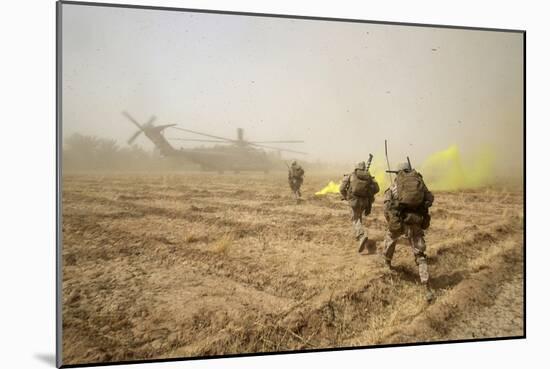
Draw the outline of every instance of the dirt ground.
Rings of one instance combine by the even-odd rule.
[[[377,254],[359,255],[352,234],[349,209],[338,195],[314,196],[315,192],[340,175],[307,174],[303,188],[304,202],[296,204],[290,194],[285,173],[241,174],[174,173],[170,174],[65,174],[63,184],[63,364],[276,351],[523,335],[523,191],[504,188],[491,188],[454,192],[435,192],[431,227],[427,233],[429,267],[436,298],[432,304],[426,303],[410,247],[404,240],[397,246],[393,271],[386,269]],[[366,225],[371,239],[381,251],[385,224],[382,209],[382,194],[378,195]]]

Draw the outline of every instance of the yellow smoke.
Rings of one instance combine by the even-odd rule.
[[[452,145],[446,149],[435,153],[429,156],[420,167],[419,171],[423,174],[426,183],[429,188],[435,190],[445,190],[452,191],[461,189],[474,188],[489,184],[494,176],[493,168],[495,156],[492,150],[487,147],[481,149],[476,152],[466,161],[462,158],[457,145]]]
[[[317,195],[325,195],[330,193],[334,193],[338,194],[339,192],[340,183],[338,183],[338,184],[332,181],[330,181],[327,186],[326,186],[322,189],[314,194]]]
[[[481,148],[465,159],[461,155],[457,145],[451,145],[446,149],[433,153],[420,165],[413,165],[423,176],[426,184],[430,190],[445,191],[452,191],[479,187],[490,184],[494,176],[494,167],[495,155],[493,151],[488,147]],[[385,156],[377,154],[374,158],[370,168],[370,172],[375,178],[379,185],[382,193],[390,184],[389,175],[385,172],[386,168]],[[339,193],[339,188],[340,184],[330,181],[328,185],[316,193],[316,195],[325,195],[331,193]]]
[[[385,171],[385,162],[384,156],[380,155],[376,155],[373,159],[369,171],[378,183],[382,191],[389,186],[390,183],[388,174]],[[339,189],[341,182],[337,183],[330,181],[329,184],[319,191],[314,194],[317,195],[324,195],[328,194],[333,193],[339,194]]]
[[[373,177],[374,177],[380,188],[383,192],[390,184],[389,175],[386,171],[386,164],[384,155],[379,154],[374,158],[369,171]]]

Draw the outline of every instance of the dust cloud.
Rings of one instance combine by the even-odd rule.
[[[141,124],[156,114],[156,124],[176,124],[180,127],[232,139],[236,138],[238,128],[243,128],[245,140],[271,141],[301,140],[305,143],[271,144],[281,149],[283,160],[298,159],[308,171],[336,167],[338,172],[351,170],[356,162],[367,159],[369,152],[375,155],[372,171],[383,188],[387,183],[384,139],[389,141],[389,160],[392,167],[409,157],[435,189],[473,188],[499,181],[523,182],[523,33],[318,21],[245,16],[94,7],[65,4],[63,8],[63,124],[64,142],[75,134],[101,140],[111,140],[110,145],[125,154],[124,162],[138,156],[141,164],[150,159],[150,165],[120,165],[113,168],[161,167],[172,170],[176,165],[157,165],[153,144],[142,134],[131,147],[127,143],[136,127],[120,114],[127,109]],[[164,135],[175,148],[212,147],[211,143],[176,140],[182,138],[194,140],[206,138],[168,128]],[[291,154],[283,149],[303,151],[308,155]],[[340,178],[332,175],[327,181],[338,182]],[[69,158],[72,169],[80,166]],[[103,160],[111,166],[113,160]]]
[[[494,152],[489,148],[485,147],[474,152],[469,157],[465,158],[461,155],[460,151],[457,145],[452,145],[446,149],[436,152],[430,155],[419,167],[414,168],[422,173],[431,190],[452,191],[464,189],[473,189],[498,183],[495,173],[495,163],[496,157]],[[390,184],[390,178],[380,161],[376,161],[371,167],[371,173],[379,184],[381,188],[387,188]],[[339,185],[331,180],[328,185],[316,193],[316,195],[325,195],[331,193],[339,193]],[[508,185],[510,181],[512,177],[508,177]]]

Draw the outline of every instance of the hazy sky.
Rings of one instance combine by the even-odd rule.
[[[456,144],[465,152],[487,145],[493,147],[505,162],[521,169],[523,143],[523,34],[517,33],[478,31],[257,17],[63,5],[63,126],[65,136],[75,132],[117,139],[122,146],[136,130],[120,113],[126,109],[142,123],[155,113],[158,123],[176,123],[185,128],[234,138],[237,126],[245,129],[245,138],[256,140],[304,139],[306,143],[285,146],[309,152],[306,160],[356,161],[370,153],[383,153],[384,138],[389,140],[392,157],[408,155],[419,161],[434,151]],[[166,131],[166,137],[200,138],[177,131]],[[141,136],[136,142],[147,148],[153,147]]]

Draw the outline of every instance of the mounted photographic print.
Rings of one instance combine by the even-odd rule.
[[[524,31],[181,9],[59,1],[58,5],[58,365],[71,366],[297,352],[525,337],[525,208]]]

